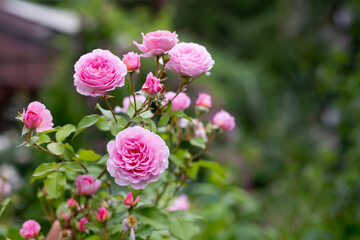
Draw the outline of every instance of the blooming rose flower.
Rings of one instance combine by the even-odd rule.
[[[116,106],[114,110],[115,113],[120,113],[118,112],[126,113],[130,104],[131,103],[129,102],[134,103],[134,102],[132,95],[129,99],[129,97],[124,97],[123,102],[123,107]],[[146,101],[146,97],[144,95],[136,94],[135,97],[136,101],[139,102],[144,103]]]
[[[129,192],[124,200],[124,204],[128,206],[133,206],[137,204],[140,200],[140,198],[138,195],[137,198],[136,197],[135,202],[133,196],[131,192]]]
[[[227,112],[223,110],[221,110],[215,114],[212,120],[213,124],[214,125],[224,130],[225,131],[232,131],[235,126],[235,120],[233,116],[232,116]]]
[[[138,126],[130,127],[117,134],[115,141],[110,141],[107,146],[107,149],[109,154],[109,158],[107,162],[107,169],[111,176],[115,178],[115,182],[119,185],[123,186],[130,185],[135,189],[144,189],[149,182],[153,182],[158,180],[159,176],[168,166],[169,149],[161,137],[154,133],[148,130]]]
[[[102,207],[98,209],[98,212],[96,216],[96,219],[100,222],[108,221],[110,217],[109,214],[108,210],[106,208]]]
[[[176,44],[179,40],[178,40],[176,32],[171,33],[170,31],[164,30],[158,30],[154,32],[150,32],[145,35],[142,32],[143,40],[143,44],[138,44],[137,42],[133,41],[133,42],[139,49],[141,51],[145,54],[141,55],[144,57],[149,57],[162,54],[172,49]]]
[[[80,175],[78,176],[77,176],[75,181],[77,188],[77,193],[80,195],[91,195],[98,191],[98,190],[101,186],[101,181],[97,179],[96,181],[92,176],[88,175]]]
[[[26,111],[26,113],[24,109],[22,114],[23,116],[23,121],[26,128],[31,129],[29,128],[35,129],[39,132],[44,132],[42,131],[50,130],[54,124],[52,122],[53,119],[51,114],[49,110],[42,104],[40,102],[34,101],[29,104]]]
[[[105,95],[107,92],[115,89],[115,87],[122,87],[125,81],[124,79],[127,72],[127,67],[117,56],[113,55],[110,51],[106,50],[99,49],[95,49],[95,50],[80,57],[80,58],[75,65],[74,84],[80,94],[93,97]]]
[[[174,205],[168,207],[167,210],[170,211],[177,211],[181,210],[185,211],[189,209],[190,205],[188,201],[188,199],[187,195],[183,194],[184,195],[180,195],[174,202]]]
[[[165,94],[165,104],[169,103],[167,102],[171,100],[172,100],[172,111],[182,110],[187,108],[190,106],[191,100],[186,94],[182,92],[180,93],[175,97],[176,93],[171,91],[170,91]]]
[[[128,71],[132,71],[137,70],[140,68],[140,57],[137,53],[131,52],[130,52],[123,56],[123,62],[126,66]]]
[[[11,187],[10,183],[6,181],[2,178],[0,176],[0,197],[8,195],[11,191]]]
[[[70,209],[74,207],[75,208],[77,208],[79,205],[75,199],[71,198],[69,199],[67,199],[67,204]]]
[[[186,43],[182,42],[177,44],[170,52],[169,50],[170,61],[166,64],[165,68],[176,74],[177,74],[183,77],[189,77],[196,78],[200,76],[205,73],[209,75],[208,71],[212,68],[215,63],[211,56],[208,52],[205,47],[195,43]]]
[[[34,220],[27,220],[27,221],[23,223],[22,228],[20,231],[20,234],[23,238],[28,239],[34,238],[39,234],[41,227],[39,223]]]
[[[201,106],[206,108],[210,108],[212,105],[211,96],[205,93],[199,93],[199,96],[196,102],[196,106]]]
[[[88,221],[86,217],[84,217],[80,219],[79,224],[79,230],[82,232],[86,231],[87,229],[85,225],[87,222],[88,224]]]
[[[143,86],[142,85],[142,90],[150,95],[154,95],[159,92],[162,91],[163,88],[161,82],[160,84],[160,79],[159,79],[154,76],[153,75],[151,71],[147,76],[146,80]]]

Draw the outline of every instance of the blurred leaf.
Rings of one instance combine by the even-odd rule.
[[[31,146],[38,141],[40,137],[38,136],[33,136],[30,138],[29,145]]]
[[[149,224],[153,226],[155,230],[156,229],[168,229],[169,227],[169,221],[168,216],[157,208],[155,207],[142,207],[137,209],[136,208],[137,217],[139,221],[145,224]]]
[[[98,225],[92,222],[89,222],[84,225],[90,230],[96,233],[101,231],[102,230],[102,226],[98,226]]]
[[[196,179],[200,165],[199,167],[199,164],[196,163],[198,162],[194,163],[190,169],[189,173],[188,174],[192,179]]]
[[[106,154],[102,156],[98,162],[98,164],[104,164],[105,162],[105,165],[109,157],[109,154]]]
[[[170,118],[170,117],[167,113],[166,115],[162,115],[159,120],[158,125],[159,126],[164,126],[169,122]]]
[[[49,175],[48,175],[46,180],[45,181],[45,189],[46,191],[51,197],[56,198],[60,197],[63,194],[66,182],[66,178],[65,177],[62,173],[58,172],[54,172]]]
[[[74,125],[70,124],[66,124],[57,131],[55,135],[57,143],[58,142],[62,142],[72,133],[76,131],[76,127]]]
[[[191,239],[195,233],[195,227],[194,222],[188,220],[175,218],[171,218],[170,221],[170,231],[172,235],[178,239],[185,240]]]
[[[99,119],[99,115],[95,114],[91,115],[89,115],[84,117],[78,124],[77,129],[73,137],[73,139],[80,133],[86,129],[87,128],[95,124],[98,120]]]
[[[150,130],[155,133],[157,132],[157,128],[155,122],[153,120],[149,119],[143,119],[143,123],[144,122],[148,125],[150,126]]]
[[[41,134],[37,136],[39,136],[39,138],[37,142],[38,145],[42,145],[41,144],[50,142],[51,140],[49,136],[45,134]]]
[[[66,143],[64,144],[65,150],[63,154],[62,154],[65,160],[70,161],[72,160],[75,154],[74,155],[74,150],[72,146],[70,144]]]
[[[92,150],[80,150],[78,154],[79,155],[79,159],[81,160],[88,161],[95,161],[101,158],[101,155],[97,154]]]
[[[60,142],[55,142],[57,143],[51,143],[47,145],[48,150],[55,154],[56,155],[62,155],[60,154],[64,153],[65,149],[64,144]]]
[[[172,114],[173,115],[177,117],[184,118],[186,119],[192,123],[192,119],[189,117],[183,112],[179,110],[175,111],[173,111]]]
[[[194,163],[195,166],[195,164],[201,167],[206,168],[218,174],[221,178],[225,179],[225,172],[223,168],[222,168],[220,164],[213,162],[212,162],[201,160],[198,161]]]
[[[206,145],[206,140],[203,138],[193,138],[190,140],[190,144],[197,147],[202,148],[200,149],[205,149]]]
[[[24,126],[23,125],[22,132],[22,136],[29,132],[31,130],[29,129]]]
[[[137,116],[133,118],[130,120],[133,122],[138,122],[142,120],[142,117],[141,116]]]
[[[153,227],[151,225],[147,224],[146,224],[136,229],[136,236],[139,237],[137,236],[145,238],[149,236],[151,236],[151,235],[153,231]]]
[[[123,127],[121,126],[116,122],[111,122],[110,127],[110,131],[113,136],[116,136],[119,132],[123,130]]]
[[[175,155],[174,154],[170,154],[169,159],[177,166],[183,166],[183,162]]]
[[[1,206],[0,213],[0,218],[1,218],[3,213],[5,210],[7,206],[11,201],[11,198],[7,198],[1,202],[2,208]]]

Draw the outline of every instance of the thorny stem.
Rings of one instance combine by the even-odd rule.
[[[102,96],[102,97],[105,102],[106,103],[114,118],[116,122],[118,122],[114,111],[111,106],[107,100],[106,92],[104,96]]]

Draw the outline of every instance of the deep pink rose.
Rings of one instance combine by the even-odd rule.
[[[107,92],[115,89],[115,87],[122,87],[125,81],[124,79],[127,72],[126,66],[117,56],[113,55],[110,51],[106,50],[99,49],[95,49],[95,50],[80,57],[80,58],[75,65],[74,84],[80,94],[93,97],[105,95]]]
[[[140,57],[137,53],[131,52],[129,52],[123,56],[123,62],[126,66],[128,71],[132,71],[137,70],[140,68]]]
[[[88,175],[80,175],[78,176],[77,176],[75,181],[77,188],[77,193],[80,195],[91,195],[97,192],[98,190],[101,186],[101,181],[97,179],[96,181],[92,176]]]
[[[196,102],[196,106],[201,106],[206,108],[210,108],[212,105],[211,96],[205,93],[199,93],[199,96]]]
[[[108,210],[106,208],[102,207],[98,209],[98,213],[96,215],[96,219],[100,222],[108,221],[110,217],[109,214]]]
[[[80,219],[79,222],[79,230],[82,232],[86,231],[87,229],[85,225],[87,222],[88,224],[88,221],[86,217],[84,217]]]
[[[70,209],[73,208],[77,208],[79,205],[75,199],[71,198],[69,199],[67,199],[67,204]]]
[[[162,91],[163,88],[161,83],[159,79],[154,76],[153,76],[152,72],[151,72],[147,75],[146,80],[142,87],[142,91],[143,91],[149,94],[150,95],[154,95],[161,91]]]
[[[2,180],[4,179],[0,177],[0,199],[3,195],[4,196],[8,195],[11,191],[11,187],[10,183],[4,180]]]
[[[131,192],[129,192],[124,200],[124,204],[127,206],[133,206],[137,204],[140,200],[140,198],[138,195],[137,198],[136,197],[135,202],[133,196]]]
[[[175,97],[176,93],[171,91],[170,91],[165,94],[165,104],[169,103],[167,102],[171,100],[172,100],[172,111],[182,110],[187,108],[190,106],[191,100],[186,94],[182,92],[180,93]]]
[[[141,51],[145,54],[141,55],[144,57],[149,57],[162,54],[172,49],[176,44],[179,40],[178,40],[176,32],[171,33],[170,31],[164,30],[158,30],[154,32],[150,32],[145,35],[142,32],[143,40],[143,44],[138,44],[137,42],[133,42],[139,49]]]
[[[186,43],[182,42],[177,44],[173,49],[169,51],[170,60],[165,66],[165,68],[176,74],[177,74],[183,77],[191,77],[196,78],[200,76],[205,73],[209,76],[209,71],[213,66],[215,62],[214,61],[209,53],[204,46],[194,43]]]
[[[221,110],[215,114],[212,120],[213,125],[214,125],[224,130],[225,131],[230,131],[234,129],[235,125],[235,120],[233,116],[232,116],[227,112],[223,110]]]
[[[170,211],[177,211],[181,210],[185,211],[189,209],[190,205],[188,201],[188,199],[187,195],[183,194],[182,194],[174,201],[174,205],[168,207],[167,210]]]
[[[22,229],[20,229],[20,234],[23,238],[28,239],[34,238],[39,234],[41,227],[39,223],[34,220],[28,220],[22,224]]]
[[[122,112],[122,113],[126,113],[130,104],[131,103],[129,102],[134,103],[134,101],[132,95],[129,99],[129,97],[124,97],[123,102],[123,107],[116,106],[114,110],[116,114],[117,113]],[[144,95],[136,94],[135,96],[136,102],[139,102],[144,103],[146,101],[146,97]]]
[[[169,149],[161,137],[154,133],[148,130],[138,126],[130,127],[117,134],[115,141],[110,141],[107,146],[107,149],[110,157],[107,162],[107,169],[111,176],[115,178],[116,183],[122,186],[130,185],[135,189],[144,189],[149,182],[153,182],[158,180],[159,176],[168,166]]]
[[[52,122],[53,119],[51,114],[49,110],[42,104],[40,102],[34,101],[29,104],[26,111],[26,113],[24,109],[22,114],[23,116],[23,120],[25,127],[29,129],[32,128],[37,130],[35,131],[42,132],[48,130],[50,130],[54,124]]]

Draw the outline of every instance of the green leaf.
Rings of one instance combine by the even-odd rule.
[[[58,172],[54,172],[49,175],[48,175],[46,180],[45,181],[45,189],[46,191],[51,197],[56,198],[60,197],[63,193],[65,188],[66,180],[65,176],[62,173]]]
[[[76,127],[74,125],[70,124],[66,124],[57,131],[55,137],[57,142],[62,142],[72,133],[76,131]]]
[[[95,114],[91,115],[89,115],[84,117],[78,124],[77,129],[73,137],[73,139],[80,133],[86,129],[87,128],[95,124],[99,119],[99,115]]]
[[[102,156],[98,162],[98,164],[104,164],[105,162],[105,165],[109,157],[109,154],[104,154],[106,155]]]
[[[39,138],[37,142],[38,145],[42,145],[41,144],[50,142],[51,140],[49,136],[45,134],[41,134],[40,133]]]
[[[185,113],[179,110],[175,111],[173,111],[172,114],[177,117],[185,118],[186,119],[192,123],[192,119],[188,117]]]
[[[110,120],[106,119],[105,119],[102,117],[100,117],[98,121],[95,123],[97,124],[95,124],[98,129],[102,131],[108,131],[110,130],[110,126],[109,126],[111,122]]]
[[[170,116],[168,115],[162,115],[160,118],[159,123],[158,121],[158,126],[164,126],[169,122],[170,118]]]
[[[86,223],[85,226],[90,230],[94,232],[98,232],[102,229],[98,228],[100,227],[98,226],[93,223],[89,222],[90,223]]]
[[[183,164],[183,163],[176,155],[172,154],[170,154],[169,159],[177,166],[182,166]]]
[[[98,235],[93,235],[86,237],[85,240],[101,240],[100,236]]]
[[[22,131],[22,135],[20,136],[22,136],[29,132],[31,130],[29,129],[24,126],[23,125]]]
[[[66,143],[64,144],[65,150],[63,154],[62,154],[65,160],[70,161],[72,160],[75,154],[74,155],[74,150],[72,146],[70,144]]]
[[[178,239],[183,240],[187,240],[192,238],[195,233],[196,229],[195,226],[193,222],[188,220],[175,218],[171,218],[170,223],[170,231],[172,235]]]
[[[62,155],[60,154],[64,153],[65,149],[64,144],[60,142],[55,142],[57,143],[51,143],[47,145],[48,150],[55,154],[56,155]]]
[[[74,171],[81,172],[85,170],[80,166],[78,162],[74,161],[75,162],[66,162],[62,164],[61,168],[64,168],[71,171]]]
[[[131,119],[132,117],[133,116],[135,112],[134,107],[132,102],[130,100],[130,103],[127,110],[127,114]]]
[[[137,236],[145,238],[149,236],[151,236],[151,235],[153,231],[153,227],[151,225],[147,224],[144,225],[136,229],[136,236],[139,237]]]
[[[79,155],[79,159],[81,160],[88,161],[95,161],[101,158],[101,155],[97,154],[92,150],[80,150],[78,154]]]
[[[133,118],[130,120],[133,122],[138,122],[142,120],[142,117],[141,116],[137,116]]]
[[[192,179],[196,179],[198,171],[200,166],[199,166],[198,162],[195,162],[191,168],[188,174]]]
[[[139,114],[142,118],[150,118],[154,115],[153,114],[151,110],[148,110]]]
[[[108,118],[112,120],[114,120],[114,118],[111,111],[109,110],[105,110],[105,109],[101,107],[99,103],[98,102],[95,108],[98,108],[103,115]]]
[[[43,163],[38,166],[35,170],[32,176],[35,177],[43,177],[47,176],[50,172],[54,171],[57,167],[57,165],[54,161],[53,163]]]
[[[127,125],[127,121],[124,117],[118,116],[117,115],[118,125],[123,128],[124,127]]]
[[[206,145],[206,140],[203,138],[193,138],[190,140],[190,144],[197,147],[202,148],[200,149],[205,149]]]
[[[142,207],[144,208],[139,208],[135,211],[137,211],[137,217],[139,221],[145,224],[149,224],[153,226],[155,230],[156,229],[168,229],[169,220],[167,215],[155,207]]]
[[[8,198],[3,201],[1,203],[2,206],[0,210],[0,219],[7,206],[11,201],[11,198]]]
[[[29,141],[29,145],[31,146],[38,141],[40,137],[38,136],[32,136]]]
[[[123,130],[123,127],[118,124],[119,123],[113,122],[110,124],[110,131],[113,136],[116,136],[119,132]]]
[[[150,130],[155,133],[157,132],[157,128],[155,122],[150,119],[143,119],[143,123],[144,122],[148,125],[150,126]]]
[[[225,172],[223,168],[222,168],[220,164],[213,162],[206,161],[202,160],[199,161],[195,163],[201,167],[206,168],[214,172],[220,176],[218,177],[225,179]]]

